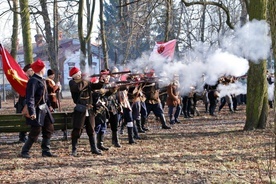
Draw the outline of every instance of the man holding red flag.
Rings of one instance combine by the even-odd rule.
[[[25,97],[26,96],[22,96],[20,94],[17,102],[15,105],[16,111],[16,113],[21,113],[25,104],[26,104]],[[31,64],[27,64],[23,69],[23,70],[26,74],[26,76],[28,76],[29,79],[34,73],[34,72],[31,67]],[[20,132],[19,135],[19,141],[22,142],[26,142],[27,138],[26,137],[26,132]]]
[[[28,82],[28,78],[25,73],[20,66],[15,60],[4,47],[0,44],[0,53],[2,57],[3,69],[4,72],[8,81],[9,81],[11,85],[17,93],[22,96],[25,96],[27,83]]]
[[[33,72],[29,64],[24,67],[24,72],[20,66],[5,48],[0,44],[0,53],[2,57],[2,60],[3,70],[5,74],[7,79],[10,83],[13,88],[19,95],[19,100],[15,106],[16,110],[17,113],[21,113],[25,103],[25,100],[26,88],[29,77],[33,75]],[[20,132],[19,137],[19,141],[24,142],[26,141],[26,132]]]

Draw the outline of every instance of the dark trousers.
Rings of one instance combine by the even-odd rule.
[[[37,141],[40,133],[41,131],[43,139],[50,139],[54,131],[54,127],[53,122],[52,124],[48,115],[47,114],[44,121],[44,125],[42,127],[40,126],[31,126],[31,129],[29,133],[28,137],[34,141]]]

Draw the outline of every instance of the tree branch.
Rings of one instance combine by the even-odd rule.
[[[229,27],[230,29],[234,29],[234,27],[231,22],[230,19],[230,14],[228,9],[223,3],[211,2],[202,1],[186,2],[185,0],[181,0],[181,2],[185,4],[185,6],[189,7],[187,6],[200,5],[211,5],[216,6],[222,9],[226,14],[227,18],[226,23]]]
[[[137,0],[132,2],[126,3],[115,7],[118,8],[123,7],[136,3],[140,1],[141,0]]]

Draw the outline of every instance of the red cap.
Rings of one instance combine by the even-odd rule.
[[[69,72],[69,76],[72,77],[72,76],[80,71],[81,70],[76,67],[73,67]]]
[[[38,59],[33,63],[32,62],[31,67],[35,73],[37,73],[41,71],[45,66],[44,62],[42,60]]]
[[[98,82],[98,78],[97,77],[93,77],[89,80],[93,83],[97,83]]]

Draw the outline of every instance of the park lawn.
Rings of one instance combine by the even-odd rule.
[[[0,133],[0,157],[1,161],[0,166],[0,183],[108,183],[112,184],[127,183],[190,183],[263,183],[276,182],[275,144],[272,131],[273,117],[272,110],[270,110],[268,128],[264,130],[243,131],[243,127],[245,122],[245,105],[239,106],[239,110],[235,113],[230,113],[226,107],[215,118],[204,113],[202,103],[199,108],[201,115],[188,119],[180,118],[181,123],[173,125],[171,130],[166,130],[160,129],[161,124],[151,114],[149,120],[149,125],[150,131],[144,134],[140,134],[143,140],[137,140],[137,144],[132,145],[128,145],[126,130],[124,134],[120,136],[122,147],[117,149],[111,145],[111,133],[109,128],[105,141],[105,145],[110,147],[109,151],[104,152],[102,156],[91,155],[88,140],[85,131],[80,140],[78,148],[79,157],[74,157],[70,156],[71,146],[70,138],[68,141],[62,141],[62,131],[55,132],[52,142],[52,151],[59,156],[56,158],[45,158],[41,156],[41,151],[39,143],[35,143],[31,149],[30,153],[33,158],[29,159],[23,159],[18,156],[23,144],[17,142],[17,133]],[[62,103],[67,104],[71,104],[65,98]]]

